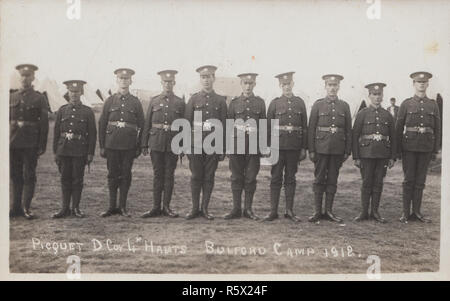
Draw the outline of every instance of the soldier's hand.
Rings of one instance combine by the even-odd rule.
[[[60,163],[60,157],[57,155],[55,155],[54,160],[57,165],[61,164]]]
[[[38,156],[40,156],[44,154],[45,153],[45,149],[41,148],[39,148],[38,151]]]
[[[354,164],[357,168],[361,168],[361,163],[360,159],[356,159],[355,161],[354,159]]]
[[[94,156],[90,154],[87,156],[87,160],[88,164],[91,164],[93,160],[93,158]]]
[[[137,148],[136,149],[135,158],[137,158],[141,155],[142,151],[140,147],[139,147]]]
[[[301,149],[299,158],[299,162],[305,160],[306,158],[306,151],[305,149]]]
[[[309,152],[309,158],[314,164],[316,161],[316,156],[315,152]]]
[[[142,148],[142,152],[143,156],[147,156],[149,153],[149,149],[145,147],[146,148]]]
[[[390,159],[388,163],[388,168],[391,169],[395,164],[395,160],[394,159]]]
[[[100,149],[100,154],[102,158],[106,158],[106,150],[103,148]]]

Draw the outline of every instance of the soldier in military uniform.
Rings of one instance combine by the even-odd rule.
[[[172,152],[171,147],[172,138],[177,134],[171,130],[171,124],[175,119],[184,118],[185,109],[185,105],[184,101],[173,93],[173,89],[175,84],[175,75],[178,72],[174,70],[166,70],[156,73],[161,76],[161,81],[163,88],[163,92],[151,100],[148,108],[142,136],[142,152],[144,156],[148,155],[149,149],[154,173],[153,184],[153,206],[152,210],[144,213],[141,217],[154,217],[162,215],[173,217],[178,217],[178,214],[169,209],[174,185],[174,174],[176,167],[178,156]],[[163,205],[161,211],[161,201],[163,198]]]
[[[315,179],[313,188],[314,192],[315,211],[314,215],[309,218],[309,222],[317,222],[322,216],[321,211],[322,206],[323,194],[326,193],[324,217],[336,222],[342,222],[341,218],[332,213],[332,208],[337,187],[337,182],[340,168],[351,153],[351,142],[352,138],[351,131],[351,116],[349,106],[346,102],[338,98],[337,93],[343,76],[334,74],[329,74],[323,76],[327,93],[326,97],[315,102],[311,110],[308,131],[308,147],[310,159],[315,163]]]
[[[101,157],[107,158],[109,197],[109,209],[101,214],[102,217],[107,217],[114,214],[118,214],[129,217],[126,207],[127,197],[132,178],[132,166],[134,161],[141,153],[140,141],[141,131],[144,125],[144,115],[142,105],[138,98],[129,93],[129,87],[132,82],[131,76],[135,73],[132,69],[121,68],[114,71],[117,76],[118,92],[109,97],[104,104],[102,113],[99,120],[99,140]],[[119,208],[116,208],[118,188],[120,192],[119,199]]]
[[[396,152],[395,126],[393,116],[386,110],[381,107],[381,103],[383,100],[383,89],[386,85],[383,83],[375,83],[364,86],[369,90],[370,105],[357,114],[353,129],[353,141],[352,143],[354,164],[360,169],[362,178],[361,197],[362,211],[355,219],[355,221],[361,221],[366,220],[370,217],[374,218],[377,222],[386,223],[385,219],[381,217],[378,211],[383,187],[383,180],[386,174],[387,167],[392,168],[395,162]],[[371,211],[369,216],[369,203],[371,206]]]
[[[213,89],[213,84],[215,80],[215,73],[217,67],[209,65],[197,68],[196,70],[200,75],[200,80],[202,87],[201,91],[192,95],[186,106],[185,117],[190,122],[194,137],[194,132],[200,132],[202,137],[201,144],[206,136],[212,132],[212,127],[209,119],[217,119],[222,123],[223,129],[223,149],[222,154],[217,153],[207,154],[200,143],[197,144],[193,136],[192,141],[192,153],[188,155],[190,169],[192,174],[191,177],[192,211],[186,217],[186,219],[191,219],[202,216],[211,221],[214,217],[208,213],[208,207],[213,189],[214,183],[215,172],[218,166],[218,162],[223,160],[225,156],[225,139],[226,135],[225,126],[227,114],[226,96],[217,95]],[[202,120],[194,120],[194,111],[201,112]],[[200,194],[202,191],[202,201],[199,209]]]
[[[235,120],[233,132],[234,146],[234,153],[229,155],[229,167],[231,171],[231,186],[233,197],[233,208],[231,212],[223,217],[227,219],[239,218],[242,215],[247,218],[255,220],[260,219],[252,212],[252,204],[257,182],[256,178],[260,168],[260,155],[258,139],[259,132],[258,129],[260,119],[266,119],[266,114],[265,103],[263,99],[253,94],[253,90],[256,84],[256,73],[245,73],[239,75],[243,92],[240,96],[232,99],[228,109],[228,118]],[[241,201],[243,189],[245,193],[244,212],[242,212]],[[238,152],[238,143],[243,143],[242,153]],[[253,150],[250,144],[256,144]],[[247,122],[251,119],[252,123]],[[240,131],[242,135],[238,133]]]
[[[283,173],[284,175],[285,201],[286,202],[284,218],[288,218],[295,222],[299,222],[301,220],[294,214],[293,209],[296,185],[296,175],[299,163],[306,158],[307,140],[307,114],[305,104],[303,100],[293,94],[292,89],[294,85],[293,78],[294,71],[275,76],[279,81],[280,88],[282,89],[282,96],[274,99],[270,104],[267,112],[268,126],[268,141],[271,141],[271,120],[278,119],[279,158],[278,162],[272,165],[270,191],[271,213],[263,220],[268,221],[272,221],[278,218],[278,207],[281,188],[283,184]]]
[[[413,80],[415,92],[414,96],[405,100],[400,107],[397,119],[396,128],[396,132],[398,151],[398,156],[401,156],[404,174],[403,191],[403,213],[400,219],[401,222],[406,223],[412,219],[417,219],[422,222],[431,222],[431,220],[423,216],[420,211],[427,172],[430,161],[435,159],[439,149],[441,133],[440,113],[436,102],[426,96],[426,91],[429,85],[429,80],[433,75],[427,72],[416,72],[409,75]],[[411,208],[412,201],[412,213],[410,216]]]
[[[84,215],[79,208],[83,186],[83,182],[85,165],[91,163],[94,155],[97,133],[94,114],[91,108],[82,104],[80,98],[83,93],[83,85],[87,82],[79,80],[70,80],[64,82],[68,90],[69,104],[63,106],[57,111],[54,130],[53,151],[55,155],[55,161],[58,165],[61,176],[62,200],[62,207],[60,211],[52,216],[55,218],[62,218],[70,215],[70,201],[72,198],[72,214],[80,219]]]
[[[36,167],[39,156],[45,153],[46,149],[48,129],[48,108],[45,97],[41,94],[33,89],[34,74],[38,67],[30,64],[21,64],[16,67],[20,75],[21,85],[20,89],[10,94],[10,174],[12,186],[12,194],[13,198],[12,207],[10,211],[10,217],[23,216],[28,219],[32,219],[34,217],[30,210],[31,202],[34,195],[36,179]]]

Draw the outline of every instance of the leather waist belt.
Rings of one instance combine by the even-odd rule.
[[[134,124],[122,121],[110,121],[109,120],[108,125],[112,125],[118,127],[118,128],[122,128],[126,127],[131,128],[137,130],[138,130],[138,127]]]
[[[60,134],[63,135],[61,136],[68,140],[76,139],[80,140],[82,136],[81,134],[77,134],[65,132],[64,132]]]
[[[275,126],[274,129],[276,129],[284,131],[301,131],[303,127],[299,126],[283,125],[281,126]]]
[[[37,126],[38,124],[38,122],[28,121],[16,120],[11,121],[15,124],[17,124],[20,128],[24,126]]]
[[[434,130],[430,127],[424,127],[418,126],[416,127],[406,127],[406,131],[409,132],[428,133],[434,133]]]
[[[246,124],[238,125],[240,124],[235,124],[234,127],[238,130],[246,132],[253,132],[257,131],[257,128]]]
[[[385,136],[380,134],[371,134],[369,135],[362,135],[361,138],[364,139],[368,139],[378,141],[384,140],[389,141],[390,139],[390,137],[389,136]]]
[[[210,131],[212,130],[212,125],[214,125],[210,122],[206,121],[204,122],[193,122],[193,127],[194,125],[193,131],[197,130]]]
[[[171,127],[171,125],[169,124],[154,124],[156,123],[152,124],[152,127],[156,128],[163,129],[166,131],[170,129]]]
[[[327,127],[319,127],[321,126],[317,127],[318,132],[319,131],[335,133],[338,132],[344,132],[344,129],[342,128],[337,127],[333,126]]]

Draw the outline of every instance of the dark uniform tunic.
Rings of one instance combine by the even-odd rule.
[[[13,201],[12,210],[17,213],[21,210],[22,196],[23,193],[23,208],[28,211],[34,194],[36,179],[36,169],[39,150],[45,151],[47,142],[48,126],[48,109],[47,102],[44,96],[32,88],[22,89],[10,94],[10,175],[13,188]]]
[[[120,187],[120,194],[121,204],[126,201],[126,197],[131,184],[132,174],[131,172],[134,159],[135,159],[137,150],[140,146],[140,140],[141,130],[144,125],[144,115],[142,106],[138,98],[130,94],[123,95],[116,93],[108,98],[105,102],[102,113],[99,120],[99,141],[100,147],[106,149],[108,173],[108,182],[110,189],[116,189]]]
[[[59,163],[58,165],[61,176],[61,182],[63,193],[63,206],[67,206],[63,210],[69,210],[70,198],[72,194],[72,206],[76,209],[80,201],[83,185],[84,172],[88,155],[94,155],[97,136],[97,132],[95,122],[95,117],[92,109],[80,103],[76,105],[70,104],[64,105],[57,111],[54,129],[53,152],[58,158]]]
[[[189,161],[189,165],[191,172],[191,189],[194,207],[198,205],[200,193],[203,190],[202,200],[208,202],[214,186],[215,171],[218,165],[218,154],[206,154],[202,149],[202,145],[197,145],[194,139],[194,131],[200,131],[203,127],[202,140],[202,144],[206,136],[212,132],[206,121],[209,119],[217,119],[223,124],[223,153],[225,153],[225,141],[226,133],[225,128],[227,113],[226,97],[217,94],[213,91],[209,93],[202,91],[191,96],[186,106],[185,117],[190,122],[192,130],[192,154],[188,155]],[[194,123],[194,111],[202,112],[202,124],[198,124]],[[194,149],[201,150],[201,154],[195,154]],[[197,207],[192,209],[198,210]]]
[[[437,153],[439,149],[441,133],[440,113],[436,102],[426,97],[420,98],[416,96],[406,99],[401,105],[399,111],[396,126],[396,134],[398,145],[398,154],[402,153],[402,162],[404,174],[403,191],[404,197],[406,201],[413,200],[413,211],[421,208],[414,208],[414,201],[421,202],[423,191],[425,184],[428,167],[433,153]],[[404,213],[409,215],[411,205],[404,202]],[[416,206],[421,206],[416,203]]]
[[[361,190],[362,194],[373,195],[380,195],[383,188],[383,178],[385,177],[389,159],[395,159],[396,155],[396,150],[395,127],[393,116],[386,110],[381,107],[377,108],[370,106],[361,111],[357,114],[353,129],[353,160],[361,159],[361,165],[362,186]]]
[[[171,125],[174,120],[184,118],[185,110],[185,104],[183,100],[172,93],[163,93],[151,99],[147,112],[145,123],[143,130],[141,148],[150,148],[151,152],[151,157],[154,175],[153,182],[153,193],[154,205],[159,210],[161,205],[161,195],[164,190],[164,206],[168,206],[171,199],[174,183],[174,174],[176,167],[178,156],[172,152],[171,147],[172,138],[178,133],[175,131],[171,131]]]
[[[259,131],[259,119],[266,119],[266,112],[264,100],[258,96],[252,95],[248,97],[242,95],[233,99],[230,104],[228,110],[228,118],[241,121],[241,123],[236,121],[232,136],[234,143],[234,152],[230,155],[229,166],[231,173],[231,186],[232,190],[237,190],[241,191],[245,189],[246,194],[253,195],[256,189],[256,178],[260,168]],[[242,147],[242,151],[239,155],[237,151],[239,142]],[[258,143],[250,147],[250,141]],[[253,119],[251,123],[247,121]]]
[[[308,151],[316,153],[315,172],[314,191],[320,193],[327,192],[332,194],[336,193],[339,170],[343,163],[344,154],[350,155],[352,138],[351,133],[351,116],[349,106],[345,101],[338,99],[334,100],[327,98],[317,100],[314,104],[311,110],[308,132]]]
[[[304,101],[300,97],[294,96],[289,98],[285,96],[281,96],[272,100],[267,111],[268,127],[268,140],[271,141],[271,119],[277,119],[279,124],[278,132],[279,148],[279,159],[277,163],[272,166],[271,173],[271,190],[280,190],[283,183],[283,170],[284,172],[284,184],[288,198],[293,197],[295,193],[297,168],[301,149],[307,149],[307,114]]]

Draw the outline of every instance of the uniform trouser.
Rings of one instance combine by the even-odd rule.
[[[73,209],[78,209],[79,204],[83,187],[85,166],[87,162],[87,156],[72,157],[74,156],[59,156],[59,169],[61,176],[61,186],[63,195],[63,210],[68,210],[70,203],[70,197],[66,202],[64,199],[64,195],[71,195],[72,199],[72,205]]]
[[[231,186],[232,190],[243,190],[243,188],[246,192],[253,193],[256,189],[257,179],[257,175],[260,169],[260,155],[254,154],[240,154],[238,155],[230,155],[229,163],[229,167],[231,171]]]
[[[405,151],[402,155],[402,165],[404,174],[403,189],[404,213],[409,215],[410,209],[411,199],[413,202],[413,210],[420,211],[420,204],[416,204],[416,208],[414,208],[415,199],[420,203],[422,199],[423,190],[425,186],[426,179],[428,167],[431,161],[432,153],[430,152],[413,152]]]
[[[161,196],[164,191],[163,207],[169,207],[172,195],[174,183],[174,174],[178,158],[179,156],[170,151],[165,152],[161,151],[156,151],[152,150],[150,154],[153,168],[154,175],[153,180],[153,206],[156,210],[161,208]]]
[[[316,153],[315,172],[314,170],[315,180],[313,186],[314,192],[318,193],[322,193],[326,192],[331,194],[335,194],[337,189],[337,183],[340,169],[344,161],[344,155],[333,155]]]
[[[361,168],[360,170],[362,179],[362,183],[361,192],[368,195],[377,194],[381,194],[383,189],[383,180],[386,174],[389,159],[361,158]]]
[[[110,190],[117,190],[117,188],[120,188],[119,208],[125,208],[126,204],[127,196],[129,188],[131,184],[132,176],[132,168],[134,160],[136,153],[136,149],[124,150],[107,149],[106,152],[107,159],[108,177],[108,182]]]
[[[203,191],[203,199],[208,203],[214,186],[215,172],[218,166],[218,154],[213,154],[209,155],[204,153],[202,154],[192,154],[188,155],[189,161],[189,167],[191,171],[191,190],[193,203],[193,207],[197,207],[198,205],[200,196],[200,192]],[[192,208],[197,210],[198,208]]]
[[[34,193],[36,180],[36,171],[38,156],[38,152],[37,148],[10,148],[10,173],[13,195],[12,210],[16,212],[22,210],[22,209],[29,210]],[[23,205],[22,202],[22,195],[23,197]]]

